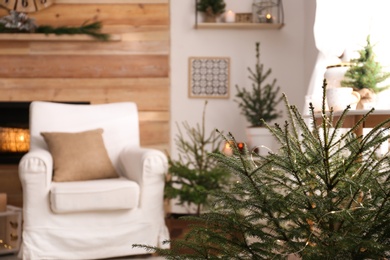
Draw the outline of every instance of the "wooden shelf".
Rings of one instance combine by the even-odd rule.
[[[277,1],[277,5],[274,7],[277,7],[277,14],[278,20],[272,20],[278,23],[260,23],[252,22],[252,11],[249,10],[248,13],[241,13],[246,16],[241,18],[244,18],[235,20],[241,22],[234,22],[230,23],[222,22],[211,23],[199,22],[199,13],[203,13],[198,10],[198,5],[201,0],[195,0],[195,29],[242,29],[246,30],[250,29],[259,30],[276,30],[281,29],[284,25],[284,14],[282,5],[280,0]]]
[[[260,29],[264,30],[265,29],[276,30],[281,28],[285,25],[283,24],[269,23],[199,23],[195,25],[196,30],[197,29]]]
[[[0,33],[0,41],[96,41],[98,40],[93,37],[88,35],[57,35],[53,34],[31,33]],[[111,34],[110,37],[109,41],[121,41],[121,35],[117,34]]]

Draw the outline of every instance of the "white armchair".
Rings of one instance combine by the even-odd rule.
[[[167,170],[167,157],[159,150],[140,148],[137,106],[133,103],[127,102],[93,105],[77,105],[35,101],[30,105],[30,151],[20,160],[19,173],[23,189],[23,232],[20,256],[24,259],[94,259],[143,254],[147,253],[143,248],[132,248],[132,244],[144,244],[162,247],[162,241],[170,238],[165,224],[163,201],[164,175]],[[103,129],[102,138],[108,159],[118,175],[110,178],[89,177],[85,178],[82,172],[74,174],[76,181],[65,180],[53,181],[59,166],[53,156],[51,143],[49,147],[41,133],[84,133],[95,129]],[[71,151],[71,155],[81,159],[71,160],[84,168],[89,166],[80,161],[88,152],[83,151],[87,148],[82,143],[83,139],[73,144],[67,139],[65,144],[68,148],[58,149],[60,153],[64,151]],[[99,158],[94,165],[100,165],[103,160]],[[92,170],[97,173],[101,167]],[[81,156],[76,153],[82,150]]]

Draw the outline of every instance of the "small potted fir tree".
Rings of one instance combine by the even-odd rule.
[[[241,114],[245,116],[250,125],[247,129],[248,143],[249,149],[257,149],[264,146],[272,150],[273,144],[273,138],[268,129],[264,127],[266,122],[268,123],[282,116],[282,111],[277,108],[278,104],[282,102],[282,95],[279,95],[280,87],[276,85],[276,79],[269,83],[265,83],[272,71],[269,67],[268,70],[264,71],[264,65],[260,63],[260,43],[256,41],[256,63],[254,71],[248,67],[249,74],[249,79],[253,82],[251,91],[249,91],[236,85],[237,92],[235,100],[241,110]],[[266,154],[267,152],[264,148],[259,154]]]
[[[199,1],[198,1],[196,6],[197,10],[198,11],[203,13],[205,18],[205,22],[216,22],[217,17],[221,15],[221,14],[225,12],[225,8],[226,4],[225,5],[224,0],[201,0]]]
[[[361,99],[357,106],[358,109],[366,108],[374,106],[375,102],[376,95],[380,92],[388,88],[390,86],[380,86],[380,82],[381,83],[390,77],[390,72],[383,72],[382,67],[380,63],[376,61],[376,56],[373,49],[373,46],[370,41],[370,36],[367,36],[366,43],[363,49],[359,50],[359,58],[351,60],[351,66],[346,72],[344,76],[344,80],[341,81],[341,87],[351,87],[360,94]]]
[[[174,159],[168,156],[169,170],[168,168],[169,175],[166,181],[165,190],[165,198],[170,200],[175,199],[179,205],[185,208],[185,214],[171,213],[167,219],[167,224],[173,239],[183,233],[187,225],[186,221],[178,218],[183,216],[192,215],[199,215],[210,203],[210,198],[207,192],[211,190],[216,191],[224,189],[228,183],[229,173],[218,165],[216,159],[208,155],[211,153],[219,153],[223,140],[219,134],[218,135],[214,129],[208,136],[205,129],[205,116],[207,101],[204,106],[202,122],[194,127],[190,126],[188,122],[184,122],[180,125],[177,123],[178,133],[174,141],[179,154],[179,159]]]

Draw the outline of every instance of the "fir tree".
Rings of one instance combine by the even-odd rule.
[[[253,82],[251,91],[248,91],[244,88],[240,88],[237,84],[236,86],[237,92],[235,101],[237,102],[241,110],[241,114],[243,114],[252,127],[259,127],[263,126],[267,123],[282,116],[282,112],[277,110],[277,105],[282,102],[282,96],[278,96],[281,87],[276,87],[276,78],[271,83],[265,84],[272,71],[270,68],[264,72],[264,65],[260,63],[260,43],[256,42],[256,63],[254,71],[249,66],[248,68],[249,74],[250,72],[249,79]]]
[[[221,147],[222,138],[214,130],[207,136],[205,128],[205,121],[207,101],[205,101],[201,125],[197,124],[196,127],[192,127],[187,122],[183,122],[181,126],[177,123],[178,134],[174,140],[179,153],[179,159],[175,160],[168,156],[170,178],[166,182],[164,194],[167,199],[178,198],[178,204],[189,207],[196,206],[196,213],[198,216],[203,208],[209,204],[209,197],[207,191],[212,190],[217,191],[224,188],[228,181],[229,174],[218,165],[215,158],[208,156],[211,153],[217,152]]]
[[[341,81],[341,85],[345,87],[352,87],[357,91],[365,88],[369,89],[375,93],[377,93],[387,88],[389,86],[383,87],[377,85],[390,77],[390,73],[386,72],[383,72],[382,67],[380,63],[376,61],[376,57],[371,44],[370,40],[370,36],[367,36],[366,43],[365,47],[359,51],[359,58],[351,60],[352,65],[349,70],[345,74],[345,79]]]
[[[225,8],[226,4],[225,5],[224,0],[199,0],[201,1],[197,2],[197,9],[198,11],[206,13],[208,15],[213,16],[217,16],[225,12]]]
[[[373,111],[368,112],[356,125],[343,134],[341,132],[342,123],[348,113],[348,107],[334,126],[329,124],[333,119],[333,111],[328,113],[325,109],[325,84],[324,82],[322,106],[323,123],[316,125],[314,107],[310,104],[312,124],[307,125],[295,106],[290,105],[285,97],[285,102],[288,113],[288,119],[283,127],[278,125],[268,126],[281,145],[280,151],[264,156],[253,154],[240,154],[235,144],[236,156],[227,157],[219,153],[212,154],[226,169],[237,177],[237,181],[233,183],[227,192],[212,193],[216,201],[212,210],[196,218],[197,223],[184,239],[172,241],[171,249],[165,250],[143,246],[171,259],[286,259],[288,255],[294,254],[304,259],[388,259],[390,255],[390,156],[377,157],[375,152],[382,142],[387,142],[389,137],[382,131],[389,128],[390,119],[376,126],[366,136],[355,136],[354,131]],[[186,248],[190,253],[182,253],[181,248]]]

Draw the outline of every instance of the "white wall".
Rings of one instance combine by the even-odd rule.
[[[174,158],[178,155],[173,141],[177,131],[175,123],[187,121],[192,125],[201,122],[204,99],[196,99],[188,98],[188,58],[192,56],[217,56],[230,57],[231,61],[230,94],[230,99],[210,99],[207,111],[206,126],[209,132],[216,128],[228,132],[232,132],[238,141],[246,141],[245,130],[247,123],[244,117],[240,113],[237,104],[233,100],[236,93],[235,85],[251,87],[251,83],[248,79],[247,66],[253,68],[255,64],[255,42],[260,42],[261,63],[267,68],[272,68],[271,79],[276,78],[282,92],[286,93],[291,104],[295,104],[302,111],[312,68],[317,54],[315,49],[312,30],[313,26],[315,7],[315,0],[287,0],[283,1],[285,16],[285,25],[281,30],[209,29],[194,29],[195,19],[195,0],[170,0],[171,4],[171,153]],[[225,0],[227,8],[237,12],[250,12],[252,0]],[[283,124],[284,119],[278,121]]]

